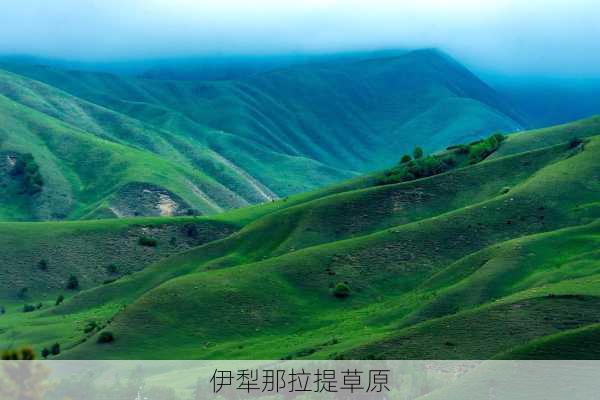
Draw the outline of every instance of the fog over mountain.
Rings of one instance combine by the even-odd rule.
[[[469,0],[446,1],[426,0],[418,2],[406,1],[307,0],[298,3],[264,0],[249,2],[238,0],[225,0],[211,3],[189,0],[133,0],[124,2],[113,0],[58,0],[50,2],[42,0],[8,0],[3,2],[0,18],[0,54],[20,54],[91,61],[107,61],[204,55],[313,53],[371,49],[438,47],[460,59],[477,72],[486,74],[585,77],[600,76],[600,27],[597,23],[600,4],[592,0],[550,1],[533,0],[526,2],[511,0],[488,2]]]

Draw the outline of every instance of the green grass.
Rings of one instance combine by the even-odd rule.
[[[583,134],[596,123],[593,119],[573,124],[574,133],[587,139],[576,148],[558,140],[529,147],[527,137],[537,141],[538,132],[518,134],[502,143],[498,151],[519,140],[526,151],[488,158],[474,165],[466,164],[430,177],[381,186],[377,184],[386,171],[356,179],[325,189],[204,219],[200,218],[54,223],[10,223],[0,228],[7,240],[27,238],[15,251],[34,254],[23,267],[6,260],[12,289],[23,276],[16,271],[28,267],[32,290],[25,301],[12,294],[4,300],[8,313],[0,317],[0,342],[13,346],[33,345],[36,350],[60,341],[64,358],[213,358],[217,359],[338,358],[571,358],[569,351],[581,337],[592,356],[598,352],[594,329],[600,317],[599,211],[600,137]],[[38,282],[40,250],[49,239],[82,252],[74,258],[82,263],[80,273],[85,291],[67,292],[64,304],[53,306],[55,297],[43,296],[43,281]],[[76,241],[89,236],[111,244],[116,237],[121,247],[114,261],[138,258],[141,252],[165,251],[131,268],[132,273],[106,285],[98,282],[108,272],[96,262],[83,261],[87,252],[103,253],[101,245],[88,248]],[[202,246],[171,248],[164,240],[177,230],[177,241],[186,234],[180,228],[192,221],[207,232]],[[157,249],[138,245],[141,235],[157,237]],[[102,329],[114,333],[114,342],[97,344],[97,336]],[[23,303],[34,304],[40,299],[44,304],[43,309],[23,314]],[[342,282],[350,289],[347,297],[335,296],[335,287]],[[92,320],[102,328],[85,334],[85,326]],[[43,253],[52,272],[53,256]],[[151,236],[142,228],[157,225]],[[1,248],[15,247],[15,243],[6,242]],[[39,232],[49,232],[46,240]]]
[[[125,276],[159,260],[196,246],[228,236],[238,228],[230,224],[202,217],[181,217],[177,218],[146,218],[64,222],[22,223],[0,222],[0,277],[0,302],[22,302],[30,299],[52,301],[60,294],[75,294],[66,289],[67,280],[72,274],[77,277],[82,288],[87,289]],[[157,245],[151,249],[138,244],[143,237],[155,240]],[[18,297],[23,288],[28,288],[25,298]],[[45,268],[39,268],[42,260]]]

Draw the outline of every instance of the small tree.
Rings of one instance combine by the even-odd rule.
[[[48,268],[48,261],[45,259],[41,259],[38,264],[38,268],[43,271],[46,271]]]
[[[400,162],[403,164],[407,163],[411,161],[411,156],[407,154],[403,155]]]
[[[114,341],[114,337],[113,333],[108,331],[103,331],[105,332],[101,332],[98,338],[97,342],[101,344],[108,343],[110,343]]]
[[[50,355],[50,350],[49,352],[48,348],[44,348],[41,352],[42,357],[45,359]]]
[[[0,315],[6,314],[5,313],[6,311],[4,306],[0,306]]]
[[[58,296],[55,303],[56,306],[60,305],[64,300],[64,296],[62,294]]]
[[[106,269],[107,273],[112,274],[116,274],[118,271],[118,267],[113,263],[112,263],[107,266],[106,265]]]
[[[333,291],[334,296],[340,298],[344,298],[349,296],[350,294],[350,289],[348,285],[346,283],[340,282],[341,283],[337,283]]]
[[[581,139],[577,137],[574,137],[570,139],[569,144],[569,148],[572,149],[577,147],[584,142]]]
[[[77,290],[79,287],[79,282],[77,277],[73,275],[71,275],[68,280],[66,288],[69,290]]]
[[[19,350],[10,349],[3,352],[1,358],[3,360],[35,360],[35,354],[31,348],[26,347]],[[8,377],[11,374],[7,374]],[[18,397],[21,398],[26,398],[24,397]],[[31,397],[26,397],[29,398]]]
[[[185,232],[186,236],[190,237],[191,238],[196,238],[199,236],[199,232],[198,227],[194,224],[186,224],[184,227]]]
[[[61,351],[59,342],[52,345],[50,351],[52,355],[59,355]]]
[[[23,312],[25,313],[32,312],[36,310],[36,307],[34,305],[26,304],[25,304],[23,308]]]
[[[139,245],[149,247],[156,247],[157,245],[157,240],[153,238],[145,236],[143,236],[139,238],[138,243]]]
[[[413,151],[413,155],[414,159],[418,159],[422,158],[424,153],[422,148],[417,146]]]

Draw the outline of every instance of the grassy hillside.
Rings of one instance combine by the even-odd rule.
[[[230,80],[208,81],[146,79],[7,62],[0,64],[0,111],[6,121],[0,128],[0,151],[27,152],[40,159],[40,175],[47,178],[39,196],[0,203],[2,219],[73,219],[112,216],[165,215],[174,203],[180,215],[192,210],[205,214],[262,202],[325,186],[363,172],[383,168],[397,161],[398,155],[424,143],[427,151],[434,151],[453,143],[472,141],[497,130],[508,132],[519,130],[524,122],[497,93],[448,56],[434,50],[423,50],[408,53],[330,60],[282,68]],[[101,158],[116,173],[98,175],[88,159],[72,160],[77,155],[88,156],[87,142],[103,150]],[[66,197],[60,209],[49,209],[60,203],[43,199],[54,196]],[[36,145],[26,149],[19,140],[26,136]],[[61,148],[48,142],[60,136]]]
[[[476,138],[495,130],[511,131],[519,128],[520,118],[500,96],[455,61],[435,50],[422,50],[394,56],[309,64],[278,69],[231,81],[163,81],[155,79],[134,79],[109,75],[10,65],[4,67],[50,84],[75,95],[136,118],[170,130],[205,136],[213,148],[227,152],[224,156],[237,162],[236,154],[245,150],[237,148],[237,140],[250,141],[259,146],[289,155],[301,155],[346,170],[370,170],[386,166],[395,161],[396,154],[385,153],[388,148],[404,151],[424,142],[423,135],[427,135],[429,150],[438,150],[440,146]],[[207,131],[207,127],[228,135],[219,135]],[[245,160],[240,166],[249,170]],[[393,138],[396,146],[388,146]]]
[[[193,247],[228,236],[239,228],[232,224],[199,217],[180,217],[176,218],[143,218],[133,219],[35,223],[0,222],[0,246],[3,250],[0,255],[0,300],[23,301],[30,299],[51,299],[62,293],[67,293],[66,284],[70,276],[76,276],[82,289],[96,286],[112,281],[141,269],[156,261]],[[156,241],[143,243],[144,238]]]
[[[600,135],[592,135],[598,124],[597,118],[545,130],[512,135],[490,156],[474,164],[469,163],[477,143],[461,151],[459,146],[435,157],[456,157],[453,167],[428,177],[404,180],[399,178],[403,165],[326,189],[220,215],[211,222],[211,231],[224,224],[236,233],[163,259],[116,281],[81,291],[58,306],[43,300],[41,309],[23,313],[24,301],[13,297],[5,299],[6,313],[0,317],[0,341],[13,346],[30,344],[39,349],[59,341],[65,358],[458,358],[524,357],[567,358],[577,339],[586,340],[590,352],[596,352],[595,330],[599,317],[600,170]],[[115,340],[109,343],[97,343],[99,332],[110,332]],[[562,136],[565,131],[585,139],[576,142]],[[28,304],[38,302],[34,291]],[[553,139],[538,140],[544,134]]]

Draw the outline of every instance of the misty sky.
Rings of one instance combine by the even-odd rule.
[[[104,0],[1,0],[0,5],[0,53],[13,53],[83,60],[103,60],[169,57],[219,53],[223,54],[307,52],[323,52],[358,49],[439,47],[473,68],[490,74],[589,76],[600,77],[600,1],[594,0],[457,0],[449,1],[429,0],[398,1],[369,0],[365,1],[343,0]]]

